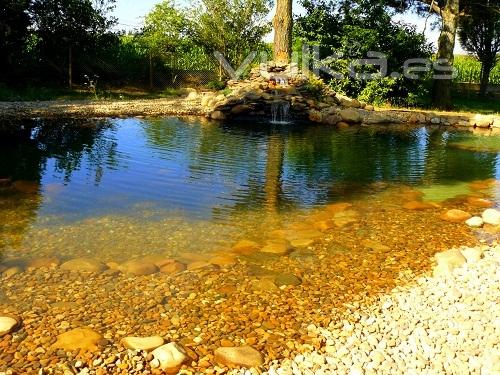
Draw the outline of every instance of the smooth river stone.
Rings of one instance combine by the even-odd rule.
[[[150,337],[126,337],[122,339],[122,345],[128,349],[135,350],[139,350],[150,351],[156,349],[164,344],[164,339],[159,336],[154,336]]]
[[[8,317],[2,316],[4,317],[0,317],[0,337],[6,334],[10,333],[18,327],[19,321],[16,319],[12,317]]]
[[[485,208],[489,208],[494,206],[496,204],[495,203],[487,199],[476,197],[468,197],[467,199],[467,203],[472,206],[476,207]]]
[[[266,253],[278,255],[285,255],[289,254],[292,250],[292,248],[289,242],[285,240],[281,241],[279,240],[275,240],[277,241],[268,241],[264,247],[260,249],[261,252]]]
[[[181,346],[174,342],[171,342],[154,349],[151,353],[156,361],[159,363],[159,368],[163,370],[168,374],[177,374],[180,369],[184,363],[187,363],[190,359],[185,350]]]
[[[124,263],[120,265],[119,269],[124,273],[136,276],[143,276],[152,274],[156,273],[160,270],[154,263],[146,261],[142,259],[134,259]]]
[[[61,270],[91,272],[96,273],[100,273],[104,271],[108,268],[105,264],[97,260],[90,258],[75,258],[64,263],[60,266]]]
[[[62,349],[66,351],[72,351],[78,349],[93,352],[98,350],[100,344],[104,342],[103,336],[96,332],[90,329],[86,328],[77,328],[61,334],[57,336],[57,340],[52,346],[53,349]]]
[[[27,264],[27,269],[49,268],[54,268],[58,266],[61,263],[60,260],[54,257],[47,257],[45,258],[38,258],[30,260]]]
[[[231,366],[229,367],[238,366],[249,368],[258,367],[264,364],[263,355],[251,346],[243,346],[241,347],[224,347],[218,348],[215,352],[215,357],[216,361],[226,366]]]
[[[256,242],[248,240],[241,240],[232,247],[232,251],[238,254],[246,255],[251,254],[259,250],[261,246]]]
[[[484,223],[482,218],[477,216],[473,217],[471,217],[471,218],[465,221],[465,224],[469,226],[469,227],[476,228],[482,227]]]
[[[464,222],[473,216],[469,214],[469,213],[462,210],[454,209],[452,209],[442,214],[440,217],[443,220],[454,223],[459,223]]]
[[[484,223],[492,225],[500,225],[500,211],[499,211],[495,209],[487,209],[483,212],[482,217]]]
[[[422,210],[435,208],[435,206],[433,204],[425,202],[417,201],[411,201],[404,204],[403,203],[403,208],[409,210]]]

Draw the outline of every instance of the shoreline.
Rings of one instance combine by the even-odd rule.
[[[0,120],[7,121],[19,121],[35,119],[99,118],[116,117],[120,118],[141,117],[190,116],[208,117],[211,109],[202,105],[202,95],[195,95],[194,98],[152,99],[121,100],[109,101],[73,100],[64,100],[25,102],[0,102]],[[350,108],[359,112],[363,118],[362,124],[368,125],[379,124],[395,124],[442,125],[463,128],[493,128],[500,127],[500,115],[482,115],[471,113],[449,112],[426,110],[400,109],[383,108],[372,111]]]

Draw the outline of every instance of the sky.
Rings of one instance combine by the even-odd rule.
[[[161,0],[143,0],[139,1],[135,0],[117,0],[114,14],[118,19],[118,24],[116,28],[120,30],[131,30],[138,29],[142,26],[143,18],[157,3],[161,2]],[[422,32],[425,24],[425,19],[413,14],[406,13],[395,17],[396,20],[415,25],[417,29],[417,31]],[[428,41],[432,43],[436,46],[439,34],[439,30],[433,30],[431,27],[432,20],[436,18],[431,17],[428,22],[425,35]],[[294,14],[300,14],[304,11],[297,0],[294,3]],[[465,54],[457,40],[455,53]],[[274,13],[274,10],[270,15],[270,19]],[[268,36],[268,39],[272,40],[272,36]],[[188,1],[185,0],[181,0],[180,3]]]

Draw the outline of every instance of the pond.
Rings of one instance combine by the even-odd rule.
[[[133,119],[47,121],[38,120],[23,124],[22,130],[8,132],[1,136],[0,177],[13,180],[12,186],[0,190],[0,242],[6,262],[53,255],[65,259],[90,255],[106,261],[124,261],[130,258],[151,254],[167,254],[174,257],[223,252],[243,238],[260,242],[273,232],[303,221],[329,204],[342,201],[357,202],[369,208],[375,203],[402,209],[396,196],[412,190],[423,201],[440,202],[479,193],[470,187],[470,182],[499,178],[498,150],[494,148],[500,137],[479,137],[466,132],[450,131],[443,128],[361,127],[339,130],[332,127],[297,124],[277,126],[256,122],[219,124],[191,118]],[[496,198],[496,184],[480,194]]]
[[[430,268],[434,253],[458,246],[474,246],[497,239],[496,227],[476,229],[443,216],[455,208],[479,216],[485,208],[498,204],[499,170],[497,136],[481,136],[438,127],[353,127],[341,130],[325,125],[293,124],[272,127],[266,122],[216,123],[195,118],[28,121],[0,135],[0,313],[23,321],[19,331],[0,337],[0,372],[10,370],[20,374],[60,373],[79,362],[98,374],[150,370],[153,364],[147,354],[126,351],[122,339],[127,336],[160,336],[160,341],[180,343],[192,360],[184,365],[189,373],[223,373],[214,354],[218,347],[250,345],[262,355],[266,364],[320,348],[326,343],[312,334],[309,327],[345,327],[364,308],[398,286],[409,285]],[[82,353],[82,328],[90,344],[92,353]]]

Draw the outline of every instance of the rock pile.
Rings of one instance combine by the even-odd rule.
[[[271,62],[263,63],[251,70],[247,80],[229,80],[226,91],[213,93],[209,92],[204,93],[201,102],[210,118],[216,120],[245,116],[258,116],[271,118],[273,113],[282,105],[286,108],[285,112],[290,111],[290,117],[294,119],[306,119],[313,122],[337,126],[341,129],[353,124],[388,124],[392,123],[417,124],[429,124],[464,127],[490,128],[498,125],[495,117],[478,115],[473,117],[404,111],[375,111],[373,106],[366,103],[337,94],[331,90],[319,80],[301,72],[296,64],[282,65]]]

